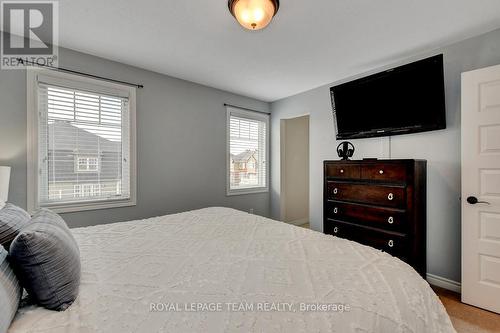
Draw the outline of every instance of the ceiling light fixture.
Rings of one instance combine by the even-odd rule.
[[[271,21],[278,11],[279,7],[279,0],[229,0],[228,5],[230,12],[243,27],[250,30],[259,30],[265,28]]]

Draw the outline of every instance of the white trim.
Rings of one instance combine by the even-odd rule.
[[[264,188],[265,187],[257,187],[254,189],[250,188],[238,190],[227,190],[226,193],[227,196],[245,195],[250,194],[265,193],[269,192],[269,191],[268,187]]]
[[[58,72],[37,67],[29,67],[26,69],[27,79],[27,210],[31,213],[40,208],[38,204],[38,119],[39,115],[37,107],[38,106],[37,93],[38,79],[42,77],[44,81],[58,82],[68,84],[73,88],[81,88],[98,92],[102,89],[101,93],[105,94],[109,93],[128,98],[130,127],[130,150],[129,154],[130,160],[130,198],[118,200],[106,200],[90,202],[56,204],[47,206],[56,212],[61,213],[113,208],[118,207],[135,206],[137,202],[137,154],[136,149],[137,145],[136,132],[136,88],[128,86],[66,73]]]
[[[135,200],[133,203],[131,199],[120,200],[112,201],[104,200],[101,202],[96,201],[90,202],[85,203],[85,202],[65,204],[63,205],[49,205],[43,207],[47,208],[57,213],[67,213],[85,211],[114,208],[134,206],[136,205]],[[28,211],[31,213],[34,211]]]
[[[265,193],[269,192],[270,168],[270,135],[269,116],[270,115],[255,111],[250,111],[231,106],[226,106],[226,196],[242,195],[258,193]],[[235,115],[241,117],[265,122],[266,126],[266,137],[265,141],[266,151],[266,170],[265,187],[261,187],[238,189],[231,190],[230,187],[230,119],[231,115]]]
[[[446,289],[452,291],[459,293],[461,293],[461,283],[445,278],[432,274],[428,273],[426,275],[426,279],[429,284]]]

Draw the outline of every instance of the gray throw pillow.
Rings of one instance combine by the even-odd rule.
[[[10,244],[24,226],[26,226],[30,221],[30,215],[24,210],[12,204],[8,203],[0,210],[0,245],[4,246],[7,250],[9,248]]]
[[[0,245],[0,333],[6,333],[16,313],[21,296],[21,289],[18,281],[8,262],[7,251]]]
[[[66,223],[61,216],[54,212],[48,209],[42,208],[36,211],[31,218],[31,223],[45,223],[54,225],[58,226],[68,234],[70,238],[74,240],[73,234],[71,232]],[[76,245],[76,240],[75,243]]]
[[[28,293],[36,303],[48,309],[60,311],[66,310],[74,301],[78,295],[81,272],[80,256],[78,246],[64,220],[56,214],[47,210],[41,210],[35,213],[30,223],[23,229],[11,244],[10,253],[12,264],[19,279]]]

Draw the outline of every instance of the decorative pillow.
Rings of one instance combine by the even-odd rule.
[[[11,244],[10,253],[12,264],[23,286],[36,303],[48,309],[62,311],[68,308],[77,297],[80,283],[81,269],[79,249],[69,229],[63,219],[59,215],[44,209],[36,212],[30,223],[23,229]]]
[[[31,223],[45,223],[54,225],[58,226],[63,230],[74,240],[74,238],[71,232],[66,223],[61,216],[54,212],[48,209],[42,208],[37,210],[31,218]],[[75,242],[76,245],[76,241]]]
[[[8,249],[10,244],[24,226],[26,226],[30,221],[30,215],[25,211],[23,209],[9,203],[7,203],[0,211],[0,245],[1,245]]]
[[[16,313],[21,296],[21,289],[18,281],[7,260],[7,251],[0,245],[0,322],[0,333],[6,333]]]

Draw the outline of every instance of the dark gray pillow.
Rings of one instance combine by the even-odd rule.
[[[11,261],[17,275],[23,286],[36,303],[48,309],[63,311],[71,305],[77,297],[80,283],[81,269],[79,250],[70,230],[62,219],[58,215],[47,210],[42,210],[35,213],[31,221],[19,234],[12,243],[10,249]]]
[[[0,333],[6,333],[16,313],[21,296],[21,289],[18,281],[8,262],[7,255],[7,251],[0,245]]]
[[[58,226],[63,230],[74,240],[74,238],[71,232],[66,223],[61,216],[54,212],[48,209],[42,208],[36,211],[31,218],[31,223],[45,223],[52,224]],[[75,243],[76,245],[76,240]]]
[[[12,241],[17,235],[21,229],[29,223],[31,217],[26,211],[12,204],[8,203],[0,210],[0,245],[1,245],[8,249]]]

